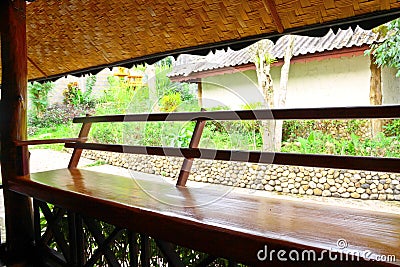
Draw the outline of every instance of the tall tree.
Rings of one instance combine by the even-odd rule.
[[[384,41],[380,43],[372,44],[370,49],[365,52],[370,55],[370,68],[371,72],[370,87],[370,105],[382,105],[381,71],[382,66],[394,68],[397,70],[396,76],[400,78],[400,18],[399,18],[386,24],[376,27],[373,31],[378,34],[380,39]],[[372,136],[376,136],[378,132],[382,132],[382,120],[371,120],[371,124]]]
[[[381,75],[381,67],[374,63],[373,57],[371,54],[370,59],[370,70],[371,74],[370,81],[370,104],[373,105],[382,105],[382,96]],[[383,130],[383,124],[382,120],[378,119],[372,119],[371,122],[371,133],[372,137],[374,137]]]
[[[285,37],[287,39],[287,43],[285,51],[284,59],[284,63],[281,69],[281,74],[279,91],[277,93],[277,100],[276,107],[281,108],[285,107],[286,103],[287,88],[289,76],[290,65],[291,59],[293,55],[294,42],[295,38],[294,35],[289,35]],[[283,121],[278,119],[275,126],[275,151],[280,151],[282,142],[282,129]]]
[[[258,80],[258,89],[262,92],[265,102],[269,108],[274,108],[274,96],[273,83],[272,78],[270,72],[271,63],[275,60],[271,55],[271,51],[273,47],[273,42],[267,39],[263,39],[252,45],[249,50],[252,56],[252,59],[256,67],[256,71]],[[275,121],[271,120],[263,120],[261,123],[261,127],[263,143],[263,151],[274,151],[275,149],[274,139],[275,127]]]

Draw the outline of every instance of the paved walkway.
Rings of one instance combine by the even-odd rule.
[[[258,190],[254,190],[238,188],[234,188],[231,190],[239,193],[256,195],[262,197],[268,197],[284,199],[290,201],[294,201],[311,202],[326,205],[338,205],[347,207],[353,209],[364,209],[376,212],[384,212],[400,214],[400,202],[396,201],[363,200],[349,199],[342,199],[330,197],[325,198],[316,196],[292,195],[285,195],[277,193]],[[31,152],[31,161],[30,166],[31,172],[38,172],[55,169],[65,168],[68,164],[70,158],[70,154],[62,152],[44,149],[33,149]],[[115,174],[130,177],[134,176],[134,172],[121,168],[109,165],[103,165],[97,166],[93,160],[82,158],[79,165],[82,168],[86,168],[101,172]],[[2,191],[1,190],[0,197],[0,218],[1,240],[5,241],[4,213],[3,198]],[[189,181],[188,186],[199,187],[211,185]],[[149,177],[154,177],[154,175],[149,175]]]

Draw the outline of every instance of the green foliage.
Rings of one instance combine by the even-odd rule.
[[[166,95],[164,95],[160,100],[161,110],[167,112],[171,112],[175,111],[182,102],[182,101],[180,93],[176,92],[177,93],[173,93]]]
[[[181,104],[178,106],[177,111],[180,112],[196,112],[201,110],[201,108],[198,103],[197,99],[193,99],[189,101],[185,101],[183,100]]]
[[[100,160],[96,160],[96,161],[90,164],[87,164],[86,167],[101,166],[107,164],[105,161]]]
[[[155,71],[156,73],[156,87],[159,99],[163,99],[163,96],[170,95],[175,93],[179,93],[183,102],[193,101],[195,98],[194,91],[192,87],[197,85],[192,85],[187,83],[183,83],[173,82],[166,76],[171,71],[172,67],[168,62],[164,62],[164,64],[158,64]]]
[[[86,79],[85,88],[85,92],[83,92],[82,96],[82,100],[81,104],[86,105],[90,107],[94,107],[96,103],[96,99],[92,96],[93,88],[97,80],[97,76],[95,75],[91,75]]]
[[[365,54],[373,54],[375,62],[378,66],[386,66],[391,67],[397,69],[396,77],[400,77],[400,18],[392,21],[385,25],[379,27],[374,31],[377,31],[386,38],[382,43],[378,44],[373,44],[369,50],[365,51]]]
[[[136,89],[132,87],[127,83],[121,79],[110,75],[107,79],[110,86],[103,92],[103,96],[98,101],[102,104],[97,107],[96,115],[100,115],[107,114],[124,113],[128,112],[133,113],[141,113],[150,111],[149,98],[149,91],[148,87],[143,86]]]
[[[272,64],[278,61],[277,60],[277,59],[270,54],[268,53],[266,53],[264,57],[264,61],[268,64]]]
[[[45,111],[48,105],[48,95],[50,91],[54,88],[54,83],[50,82],[47,82],[42,84],[37,82],[32,82],[34,83],[28,83],[28,90],[32,103],[34,107],[34,116],[38,118],[42,118]]]
[[[296,139],[297,137],[301,137],[305,138],[313,131],[319,131],[325,134],[329,134],[331,130],[333,130],[338,133],[338,132],[342,132],[342,134],[346,134],[349,138],[352,133],[358,134],[362,135],[362,127],[367,124],[367,120],[303,120],[305,121],[297,120],[288,120],[283,122],[283,133],[282,140],[287,142]]]
[[[64,98],[63,103],[67,105],[78,106],[80,102],[81,96],[82,98],[82,93],[79,87],[77,82],[70,82],[72,83],[68,83],[67,87],[63,92],[63,94]]]
[[[368,156],[391,157],[400,157],[400,136],[390,137],[386,137],[382,132],[376,137],[372,139],[367,139],[362,142],[358,136],[353,133],[352,132],[350,140],[333,138],[330,134],[324,134],[319,131],[312,131],[307,138],[300,137],[296,138],[295,142],[285,143],[281,150],[284,152],[293,152],[307,154],[326,154],[341,155]]]
[[[116,144],[122,144],[123,142],[123,129],[124,125],[121,123],[96,123],[92,125],[90,136],[90,140],[92,140],[95,142],[105,143]]]
[[[28,113],[28,132],[33,135],[38,129],[43,128],[49,127],[50,128],[55,127],[62,124],[70,123],[74,117],[78,116],[82,116],[88,113],[92,113],[90,109],[89,110],[82,106],[77,107],[73,106],[57,105],[58,104],[50,106],[46,109],[42,115],[42,118],[35,116],[35,114]]]
[[[97,101],[93,98],[92,93],[93,87],[96,81],[96,76],[89,76],[89,77],[86,81],[86,86],[85,84],[86,89],[83,93],[81,89],[80,89],[77,82],[72,82],[68,84],[66,89],[63,91],[64,101],[63,99],[64,104],[74,106],[76,107],[81,105],[82,106],[86,106],[92,108],[95,106],[96,102]]]
[[[392,136],[397,137],[395,136],[400,136],[400,119],[395,119],[391,121],[388,124],[383,127],[384,129],[384,134],[387,136]]]
[[[166,75],[171,71],[171,66],[167,64],[163,65],[160,64],[156,66],[155,72],[156,78],[155,76],[156,82],[156,88],[159,99],[166,95],[177,92],[179,85],[180,84],[172,82]],[[155,77],[149,77],[150,79]]]
[[[142,145],[156,146],[161,145],[160,142],[162,138],[163,134],[163,127],[165,126],[163,122],[155,122],[151,123],[146,123],[144,132],[143,136],[139,139]]]
[[[303,137],[307,135],[314,129],[315,121],[308,120],[308,121],[293,120],[283,121],[283,127],[282,140],[284,141],[288,141],[293,140],[298,137]]]
[[[72,124],[71,121],[66,123],[50,126],[52,127],[41,128],[37,128],[33,132],[28,126],[28,139],[50,139],[65,138],[69,138],[67,137],[73,138],[77,137],[80,129],[80,125],[76,124]],[[31,148],[42,148],[58,150],[62,150],[64,146],[63,144],[52,144],[48,145],[38,145]]]

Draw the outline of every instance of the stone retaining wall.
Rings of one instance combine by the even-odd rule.
[[[330,169],[292,166],[273,165],[204,160],[195,160],[192,169],[192,173],[189,177],[190,180],[254,189],[304,195],[313,195],[317,196],[380,200],[395,200],[400,201],[400,174],[364,171]],[[179,158],[139,155],[132,155],[99,151],[87,151],[83,151],[83,156],[95,160],[100,160],[113,165],[127,168],[137,171],[174,178],[178,176],[183,159]]]

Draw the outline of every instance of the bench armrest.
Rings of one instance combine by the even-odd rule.
[[[44,144],[48,144],[65,143],[69,143],[84,142],[88,139],[86,138],[61,138],[59,139],[53,139],[33,140],[18,140],[14,141],[17,147],[18,146],[38,145]]]

